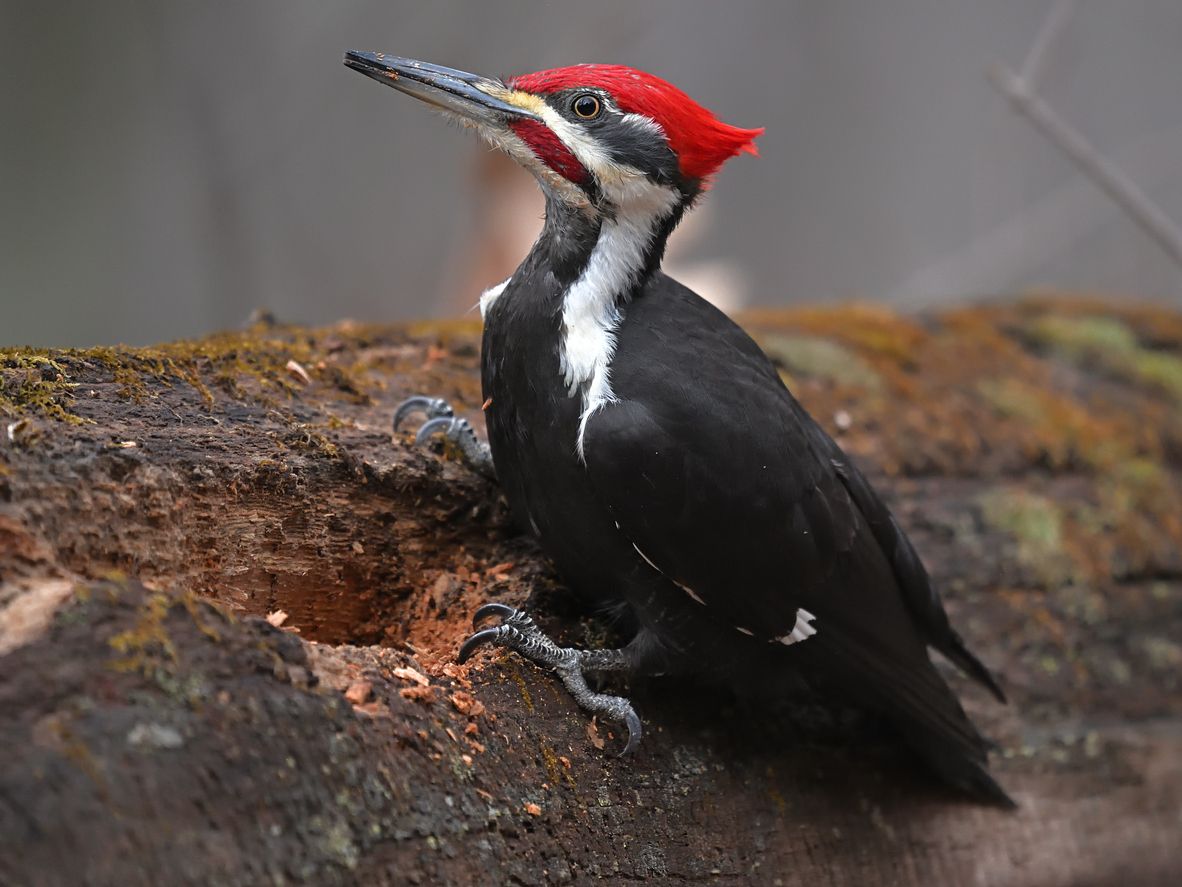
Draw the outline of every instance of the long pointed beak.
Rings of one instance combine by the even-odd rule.
[[[515,118],[539,119],[536,114],[512,101],[521,93],[516,93],[497,81],[465,72],[415,60],[371,52],[347,51],[343,61],[347,67],[443,110],[475,123],[502,127]]]

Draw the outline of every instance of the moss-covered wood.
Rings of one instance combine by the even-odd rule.
[[[632,688],[649,729],[639,755],[620,761],[611,724],[591,729],[551,677],[509,656],[460,670],[450,662],[475,607],[488,598],[536,604],[550,627],[579,643],[602,641],[603,627],[572,610],[542,557],[511,528],[496,489],[456,464],[389,434],[391,408],[408,393],[442,394],[479,419],[478,329],[471,323],[308,329],[269,326],[148,349],[0,349],[0,758],[0,883],[514,883],[585,882],[1102,884],[1174,883],[1182,778],[1182,315],[1159,308],[1075,299],[1035,299],[908,319],[871,306],[761,313],[746,319],[796,392],[884,489],[940,584],[968,642],[1001,676],[1014,702],[1004,710],[960,683],[969,712],[1000,743],[994,770],[1023,807],[1013,815],[965,804],[928,780],[879,724],[805,700],[735,699],[673,681]]]

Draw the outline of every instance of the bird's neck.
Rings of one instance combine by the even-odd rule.
[[[555,199],[548,199],[545,225],[537,247],[544,252],[542,257],[559,282],[562,291],[559,358],[564,383],[572,396],[581,392],[588,404],[611,398],[607,369],[614,354],[617,329],[625,306],[659,268],[668,237],[684,212],[685,198],[677,191],[652,185],[626,204],[621,203],[611,211],[591,214]]]

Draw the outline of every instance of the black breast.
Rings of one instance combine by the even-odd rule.
[[[535,533],[570,585],[594,605],[614,606],[627,596],[621,580],[636,569],[636,555],[623,539],[589,484],[585,468],[575,450],[583,400],[580,393],[570,396],[563,381],[559,361],[562,287],[550,272],[531,268],[527,261],[486,313],[482,349],[483,396],[491,402],[485,412],[488,437],[499,479],[517,522]]]

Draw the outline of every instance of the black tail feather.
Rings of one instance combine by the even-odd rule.
[[[823,643],[800,644],[802,657],[807,652],[817,673],[828,674],[857,702],[881,711],[890,718],[904,739],[929,765],[942,780],[985,802],[1008,808],[1017,806],[988,772],[988,754],[991,744],[969,720],[958,700],[922,650],[906,655],[888,648],[870,638],[855,638],[829,625]]]
[[[988,689],[1000,703],[1006,704],[1008,701],[1004,692],[989,669],[968,649],[963,640],[956,632],[950,629],[950,636],[945,644],[938,646],[939,651],[967,675]]]
[[[994,779],[984,764],[961,756],[950,756],[932,743],[940,741],[929,735],[910,734],[904,729],[903,734],[910,744],[924,759],[944,782],[961,790],[981,801],[1008,810],[1017,809],[1018,805]]]

